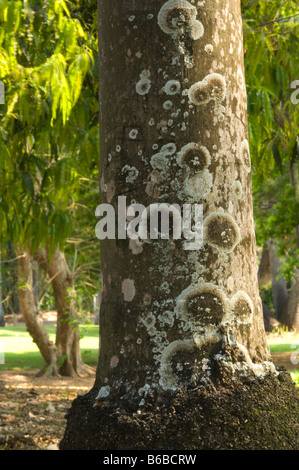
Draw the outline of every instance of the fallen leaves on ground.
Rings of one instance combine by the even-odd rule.
[[[56,450],[65,430],[66,422],[64,415],[78,394],[83,395],[91,389],[94,383],[94,376],[82,378],[72,378],[60,377],[50,378],[36,377],[36,371],[0,371],[0,450]]]

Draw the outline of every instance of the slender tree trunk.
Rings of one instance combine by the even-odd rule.
[[[281,260],[277,257],[276,253],[275,244],[270,241],[269,248],[270,270],[271,274],[272,286],[272,292],[274,305],[276,316],[279,322],[282,322],[283,312],[285,311],[288,301],[288,295],[289,297],[286,281],[284,277],[279,277],[279,268],[281,265]]]
[[[285,309],[281,318],[281,322],[285,325],[290,329],[295,329],[298,333],[299,329],[299,269],[296,267],[293,277],[292,284],[289,295],[287,304],[285,305]]]
[[[0,327],[4,327],[5,325],[4,311],[3,304],[3,298],[2,291],[3,293],[2,280],[2,263],[1,250],[1,246],[0,249]]]
[[[296,329],[296,331],[299,331],[299,268],[296,266],[293,277],[292,284],[289,295],[288,302],[282,316],[282,322],[287,326],[292,329]],[[291,166],[290,172],[291,178],[291,183],[295,190],[295,196],[298,197],[298,166],[296,160]],[[299,226],[295,226],[295,233],[297,244],[297,249],[299,249]]]
[[[271,280],[270,263],[270,257],[268,243],[265,243],[263,247],[260,261],[258,271],[258,279],[259,287],[260,289],[270,284],[272,279]]]
[[[54,343],[50,339],[42,320],[39,315],[33,291],[32,259],[31,255],[27,252],[23,250],[17,250],[19,274],[19,282],[18,295],[20,308],[28,331],[43,357],[46,363],[45,367],[40,371],[39,375],[45,374],[52,375],[58,375],[57,366],[57,349]]]
[[[40,249],[35,253],[35,258],[38,263],[47,273],[51,281],[54,295],[57,314],[56,345],[60,360],[59,373],[65,376],[85,375],[90,373],[94,373],[93,369],[89,368],[82,360],[80,348],[80,339],[78,319],[75,303],[75,292],[73,284],[73,279],[66,260],[64,253],[57,248],[54,252],[50,260],[48,255],[45,250]]]
[[[266,341],[257,276],[255,236],[252,212],[250,161],[248,142],[240,2],[236,0],[190,3],[184,0],[171,0],[167,2],[99,0],[101,201],[113,205],[117,217],[122,217],[118,196],[126,196],[126,207],[136,202],[145,206],[159,202],[170,204],[202,204],[204,213],[204,246],[191,250],[184,239],[136,241],[123,236],[121,222],[116,231],[116,240],[106,239],[101,243],[103,286],[100,320],[100,354],[95,384],[89,394],[76,400],[68,416],[68,424],[61,449],[157,449],[248,448],[281,445],[283,433],[276,434],[273,428],[278,401],[285,411],[284,397],[294,398],[295,390],[289,376],[282,378],[273,365]],[[298,422],[289,416],[283,425],[298,430]],[[298,445],[298,437],[293,434],[283,446]],[[266,402],[273,404],[265,422]],[[263,426],[271,433],[271,440],[262,430]],[[256,417],[255,406],[264,411]],[[173,225],[178,214],[173,213]]]
[[[57,312],[57,322],[56,345],[60,353],[65,359],[60,369],[61,373],[68,376],[81,375],[84,373],[84,369],[88,370],[82,361],[79,343],[80,338],[78,330],[78,319],[75,302],[75,293],[72,276],[67,264],[64,253],[57,249],[54,252],[49,265],[48,272],[51,279],[54,293]]]

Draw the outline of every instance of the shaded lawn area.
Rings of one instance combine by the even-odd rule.
[[[36,345],[27,331],[25,325],[14,326],[8,325],[0,329],[0,356],[4,354],[4,364],[0,364],[0,370],[26,370],[41,369],[44,365],[44,361]],[[81,338],[80,343],[82,358],[85,363],[91,366],[96,366],[98,358],[99,334],[99,326],[91,324],[89,325],[80,325],[80,332]],[[55,341],[56,325],[45,325],[51,340]]]

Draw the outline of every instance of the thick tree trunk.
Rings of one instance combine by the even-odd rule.
[[[182,239],[137,241],[123,236],[121,222],[116,231],[116,240],[105,239],[101,244],[103,287],[100,321],[100,354],[95,384],[89,394],[76,400],[68,416],[68,424],[61,449],[163,449],[246,448],[281,444],[283,433],[270,430],[271,440],[268,435],[270,421],[265,424],[266,403],[275,403],[268,416],[275,421],[274,408],[288,395],[285,390],[290,388],[293,400],[295,392],[289,377],[285,379],[286,388],[279,386],[279,374],[272,363],[266,341],[257,276],[255,237],[253,221],[242,41],[242,23],[239,1],[198,2],[196,6],[184,0],[171,0],[166,2],[99,0],[101,189],[102,202],[113,205],[117,217],[122,217],[118,196],[126,196],[126,207],[136,202],[146,207],[154,203],[179,204],[202,204],[204,216],[204,246],[194,249]],[[289,417],[283,425],[298,430],[298,423]],[[293,432],[286,445],[298,445],[298,437]],[[255,413],[254,406],[262,409],[263,419]],[[173,213],[173,228],[177,216]]]
[[[46,363],[45,367],[40,371],[39,375],[45,374],[52,375],[58,375],[57,364],[57,349],[54,343],[50,339],[38,311],[33,290],[32,259],[31,255],[27,252],[23,250],[17,250],[18,262],[19,282],[18,295],[20,308],[28,331],[43,357]]]

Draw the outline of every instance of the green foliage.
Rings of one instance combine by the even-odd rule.
[[[0,147],[0,180],[1,194],[0,207],[5,221],[0,233],[2,241],[8,238],[18,245],[29,244],[32,251],[49,240],[51,252],[58,243],[62,249],[66,239],[72,232],[72,215],[68,209],[80,183],[80,176],[95,165],[94,157],[98,155],[97,119],[96,80],[96,38],[93,33],[84,27],[85,23],[78,20],[78,6],[85,2],[77,2],[73,13],[72,4],[59,0],[54,0],[44,3],[36,0],[31,2],[0,0],[0,75],[6,86],[7,113],[2,116],[0,123],[1,140]]]
[[[249,134],[253,171],[253,184],[255,207],[255,218],[258,243],[261,245],[269,239],[274,239],[283,259],[283,272],[290,280],[295,265],[298,264],[298,255],[299,241],[294,231],[299,224],[298,215],[298,182],[292,173],[298,162],[299,153],[298,132],[299,118],[298,107],[291,99],[292,92],[291,83],[298,78],[298,68],[299,18],[297,1],[266,0],[260,1],[244,0],[242,4],[245,48],[245,69],[248,99]]]
[[[29,248],[34,253],[40,246],[49,248],[50,256],[58,245],[66,252],[69,263],[73,266],[79,291],[90,298],[99,288],[99,266],[94,253],[98,251],[98,244],[91,227],[90,218],[85,216],[86,209],[82,201],[86,196],[92,209],[98,204],[98,182],[90,184],[98,166],[99,153],[98,112],[97,18],[96,12],[97,2],[93,0],[78,0],[74,2],[59,0],[40,1],[0,0],[0,78],[5,84],[6,112],[0,115],[0,214],[2,222],[0,226],[0,244],[6,245],[8,240],[14,246]],[[84,250],[85,236],[90,247]],[[83,305],[87,311],[90,305]]]

